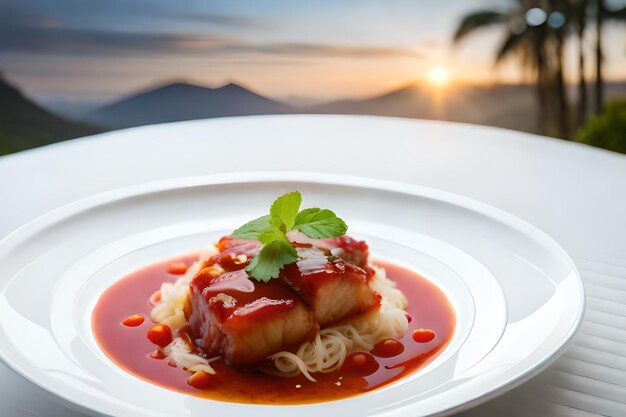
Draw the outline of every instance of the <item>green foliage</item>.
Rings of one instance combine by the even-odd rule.
[[[454,36],[454,40],[456,43],[477,29],[498,24],[503,23],[509,20],[509,16],[507,14],[492,10],[482,10],[470,14],[464,17],[459,24]]]
[[[280,270],[286,265],[296,262],[298,258],[296,251],[286,236],[287,231],[296,229],[310,237],[317,239],[341,236],[347,231],[347,225],[330,210],[317,208],[310,208],[299,211],[302,200],[301,194],[297,192],[291,192],[278,197],[271,206],[269,215],[262,216],[245,224],[234,231],[233,236],[243,239],[252,240],[259,240],[264,245],[260,252],[247,266],[246,270],[252,278],[265,282],[278,277]]]
[[[626,154],[626,98],[622,98],[607,102],[602,115],[590,119],[577,133],[575,140],[578,142],[622,153]]]
[[[275,224],[279,229],[281,222],[287,231],[293,228],[298,211],[302,201],[301,193],[297,192],[291,192],[283,195],[275,200],[270,209],[270,223]]]
[[[241,239],[248,240],[258,240],[259,235],[270,228],[270,215],[266,215],[250,221],[237,229],[233,233],[233,235]]]
[[[496,55],[496,64],[501,62],[508,57],[518,51],[521,46],[527,39],[527,28],[523,32],[519,33],[508,33],[508,35],[500,46]]]
[[[328,237],[339,236],[343,235],[347,230],[347,226],[344,221],[336,216],[335,213],[328,209],[311,208],[301,211],[297,216],[295,222],[295,228],[304,233],[311,238],[320,239]]]
[[[281,268],[289,264],[296,262],[298,258],[296,251],[286,238],[282,238],[264,245],[259,254],[252,259],[246,270],[252,277],[260,281],[267,282],[273,278],[277,278]]]
[[[62,140],[98,133],[99,129],[84,124],[72,122],[56,116],[32,102],[17,89],[5,81],[0,74],[0,155],[58,142]]]

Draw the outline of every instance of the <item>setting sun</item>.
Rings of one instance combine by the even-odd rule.
[[[442,87],[446,86],[449,82],[450,76],[449,70],[442,66],[438,66],[430,69],[427,74],[427,79],[430,84],[437,87]]]

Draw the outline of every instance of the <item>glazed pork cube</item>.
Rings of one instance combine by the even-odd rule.
[[[229,236],[225,236],[220,239],[216,245],[219,253],[213,256],[205,262],[205,266],[218,264],[227,271],[241,269],[246,266],[248,261],[258,254],[263,245],[258,241],[243,240]]]
[[[321,241],[324,246],[330,250],[331,254],[342,259],[347,262],[363,269],[368,272],[370,269],[368,264],[369,250],[367,243],[364,241],[359,241],[348,236],[344,235],[336,238],[325,239]]]
[[[297,263],[286,266],[281,273],[281,279],[290,285],[314,311],[315,317],[321,328],[370,310],[379,306],[381,298],[369,285],[372,272],[340,259],[329,260],[329,256],[327,250],[314,247],[298,247],[297,251],[300,259]]]
[[[367,243],[364,241],[360,241],[346,235],[334,238],[322,239],[314,239],[310,238],[303,233],[295,230],[289,232],[288,236],[293,243],[297,246],[314,247],[327,251],[331,255],[342,259],[347,262],[359,267],[369,272],[370,269],[368,264],[369,250]]]
[[[235,366],[241,368],[253,368],[271,354],[292,348],[313,336],[318,329],[313,314],[301,300],[299,296],[280,280],[271,280],[267,283],[250,280],[244,269],[226,272],[219,266],[209,266],[200,271],[190,284],[190,295],[191,313],[189,317],[189,326],[197,345],[203,348],[210,355],[220,355]]]

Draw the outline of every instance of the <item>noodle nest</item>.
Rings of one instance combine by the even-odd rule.
[[[373,266],[375,273],[370,282],[371,288],[382,296],[380,308],[318,331],[313,339],[305,342],[294,352],[282,351],[268,357],[273,366],[261,368],[264,373],[286,377],[302,374],[311,381],[316,381],[312,374],[317,373],[328,373],[340,368],[349,354],[360,351],[369,352],[376,343],[384,339],[403,335],[408,330],[408,321],[405,312],[408,303],[406,297],[396,287],[395,283],[387,278],[384,269]],[[173,283],[162,283],[160,300],[156,302],[151,312],[151,320],[166,324],[173,330],[177,330],[187,325],[184,310],[189,292],[189,284],[201,267],[202,263],[216,253],[216,249],[212,248],[201,255],[199,260],[192,265],[183,276]],[[175,338],[164,350],[169,359],[184,369],[194,372],[201,370],[211,374],[216,374],[209,363],[217,358],[210,359],[190,351],[185,343],[179,338]]]

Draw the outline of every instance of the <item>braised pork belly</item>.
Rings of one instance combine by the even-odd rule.
[[[221,355],[234,366],[242,368],[253,368],[270,355],[280,351],[292,349],[314,336],[317,330],[376,308],[380,305],[380,296],[368,285],[373,273],[368,264],[368,249],[365,243],[346,237],[294,244],[300,260],[283,268],[278,279],[262,282],[250,279],[244,268],[262,247],[259,242],[226,237],[220,240],[216,246],[219,252],[205,262],[190,284],[189,309],[189,327],[197,345],[203,348],[208,355]]]

